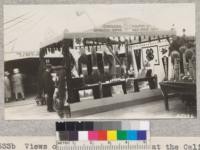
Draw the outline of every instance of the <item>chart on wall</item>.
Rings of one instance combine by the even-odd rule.
[[[142,49],[143,61],[146,65],[147,62],[153,63],[155,65],[159,65],[160,64],[159,59],[158,46],[152,46],[148,47],[143,47]]]

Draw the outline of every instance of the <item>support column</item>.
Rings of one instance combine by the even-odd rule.
[[[128,64],[128,40],[125,40],[125,54],[126,68],[126,74],[128,77],[128,69],[129,71]]]
[[[69,50],[69,48],[73,46],[73,39],[64,39],[63,42],[63,51],[64,59],[65,63],[66,75],[67,88],[68,98],[67,102],[70,103],[78,102],[79,101],[78,97],[78,93],[76,92],[75,91],[73,87],[72,78],[71,71],[72,67],[71,60],[72,62],[71,58],[72,60]]]

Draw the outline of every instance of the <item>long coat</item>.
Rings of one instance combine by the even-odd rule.
[[[4,78],[4,86],[5,94],[5,98],[11,98],[11,87],[10,80],[6,75]]]
[[[15,93],[23,92],[24,91],[23,86],[23,75],[21,73],[17,73],[12,76],[12,82],[14,94]]]
[[[53,96],[54,88],[54,83],[52,79],[52,77],[50,73],[50,72],[45,71],[43,74],[43,79],[44,93],[47,94],[52,94]]]

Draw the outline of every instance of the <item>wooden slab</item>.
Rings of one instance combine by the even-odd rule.
[[[159,100],[163,98],[162,94],[160,89],[156,89],[152,90],[147,89],[140,92],[135,93],[131,93],[124,95],[125,94],[120,95],[116,95],[112,97],[98,99],[88,100],[72,104],[70,104],[71,112],[72,117],[77,117],[94,114],[103,112],[110,111],[121,108],[126,107],[133,105],[136,105],[146,103],[152,101]]]

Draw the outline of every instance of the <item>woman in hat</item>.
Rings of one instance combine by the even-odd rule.
[[[5,101],[8,102],[11,98],[11,87],[10,80],[8,76],[9,76],[9,72],[6,71],[4,77],[4,90],[5,94],[4,92],[5,96]]]
[[[13,70],[13,74],[14,73],[12,77],[13,91],[15,95],[16,100],[18,100],[19,97],[18,96],[19,93],[21,95],[23,100],[25,99],[24,91],[23,84],[23,75],[20,73],[18,68],[16,68]]]

